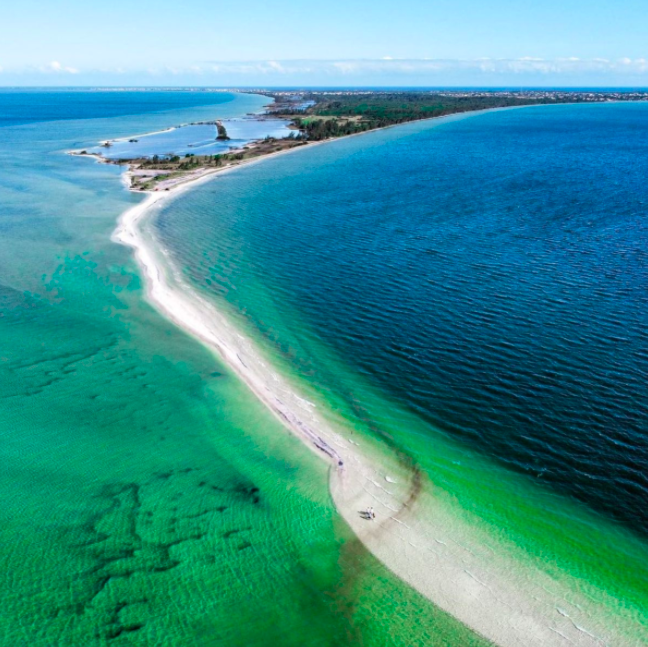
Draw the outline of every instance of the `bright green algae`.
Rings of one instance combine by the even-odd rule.
[[[483,641],[403,585],[361,548],[334,510],[326,488],[326,465],[283,428],[230,372],[193,340],[181,333],[144,303],[142,286],[129,251],[108,242],[118,214],[138,199],[121,190],[117,169],[61,155],[68,146],[149,130],[209,114],[208,108],[166,114],[4,129],[0,154],[5,168],[1,249],[0,373],[1,457],[0,591],[3,601],[0,634],[7,645],[383,645],[422,644],[483,645]],[[258,107],[264,100],[245,98],[219,109],[219,114],[237,114]]]

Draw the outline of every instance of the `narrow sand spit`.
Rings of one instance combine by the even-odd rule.
[[[558,580],[538,568],[537,564],[511,558],[506,546],[472,524],[466,515],[439,500],[423,475],[402,455],[356,435],[352,441],[348,430],[324,417],[286,378],[276,373],[250,339],[241,334],[216,307],[183,281],[168,255],[144,225],[150,214],[188,188],[211,178],[204,175],[163,192],[149,194],[143,202],[123,213],[112,239],[131,247],[145,280],[148,300],[165,316],[206,345],[233,370],[280,421],[330,464],[330,491],[338,510],[363,544],[394,573],[441,608],[499,646],[563,646],[640,645],[638,620],[631,618],[619,624],[610,611],[616,604],[602,591],[595,591],[566,574]],[[369,522],[359,513],[371,505],[376,509],[377,519]]]

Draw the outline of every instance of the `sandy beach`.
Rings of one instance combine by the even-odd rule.
[[[213,176],[233,171],[237,166],[206,171],[178,178],[121,215],[112,239],[131,248],[145,281],[147,299],[165,316],[209,348],[234,371],[279,420],[330,465],[330,491],[336,507],[362,543],[393,572],[434,603],[489,640],[501,646],[592,645],[639,645],[628,633],[638,629],[633,619],[618,626],[610,617],[604,592],[583,591],[581,583],[567,575],[559,580],[540,569],[534,562],[515,559],[516,546],[505,546],[470,522],[469,514],[458,515],[446,501],[436,497],[431,482],[400,455],[368,439],[352,437],[341,421],[322,412],[305,398],[289,379],[275,371],[255,344],[232,325],[217,308],[186,283],[147,225],[156,210],[202,182],[218,180]],[[372,505],[378,517],[370,522],[360,513]],[[265,157],[246,163],[260,163]]]

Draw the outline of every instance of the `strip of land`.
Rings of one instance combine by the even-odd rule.
[[[180,176],[161,193],[158,183],[142,203],[122,214],[114,239],[132,248],[146,282],[147,297],[158,310],[216,353],[286,427],[331,464],[330,489],[337,508],[362,543],[398,576],[479,634],[502,646],[603,645],[637,645],[637,620],[629,618],[619,622],[610,614],[614,601],[607,600],[604,592],[583,591],[582,583],[566,574],[559,581],[530,562],[512,559],[512,551],[436,497],[430,484],[407,457],[348,431],[341,422],[316,409],[285,376],[279,374],[250,339],[241,333],[216,307],[185,282],[147,223],[158,208],[213,175],[236,167],[232,164],[223,167],[195,169]],[[377,521],[369,521],[360,513],[372,504],[377,513]],[[262,159],[259,155],[236,161],[241,163]],[[296,147],[267,152],[264,158]]]
[[[467,92],[380,92],[370,91],[286,92],[270,92],[261,90],[253,92],[267,95],[273,101],[267,107],[267,113],[254,117],[259,120],[282,119],[290,122],[291,135],[282,138],[268,137],[252,141],[240,148],[213,155],[156,155],[131,159],[108,159],[100,153],[73,152],[78,155],[88,155],[105,162],[128,167],[126,179],[132,191],[168,191],[174,187],[224,169],[235,167],[255,159],[269,156],[309,144],[367,132],[408,122],[470,112],[535,105],[549,105],[569,103],[604,103],[614,101],[648,101],[648,92],[578,92],[556,91],[490,92],[481,91]],[[217,140],[227,140],[227,133],[222,121],[213,121],[218,131]],[[104,147],[110,148],[111,140],[104,142]]]

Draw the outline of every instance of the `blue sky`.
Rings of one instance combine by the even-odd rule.
[[[489,0],[371,0],[329,0],[323,3],[197,0],[182,3],[168,0],[114,0],[104,3],[75,0],[21,0],[4,9],[0,23],[0,85],[215,85],[220,86],[359,85],[564,85],[648,86],[648,12],[645,0],[588,0]]]

